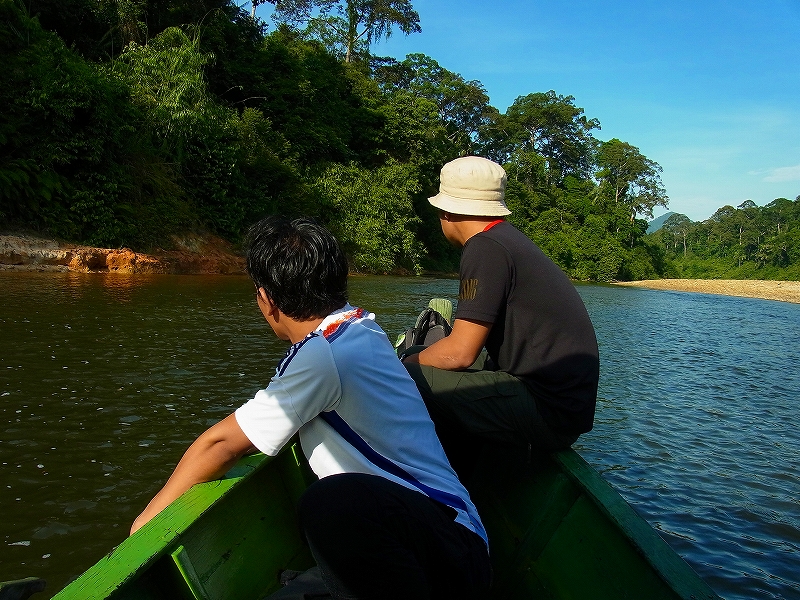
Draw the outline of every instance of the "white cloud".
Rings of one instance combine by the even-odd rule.
[[[771,169],[766,177],[764,177],[763,181],[768,182],[777,182],[800,181],[800,164],[794,166]]]

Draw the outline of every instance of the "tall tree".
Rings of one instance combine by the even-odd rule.
[[[676,213],[670,216],[664,223],[659,232],[662,242],[668,250],[675,251],[678,246],[682,246],[684,259],[688,251],[688,241],[693,223],[688,217],[682,214]]]
[[[437,61],[423,54],[408,54],[404,61],[386,64],[375,69],[375,76],[383,88],[390,95],[407,93],[414,97],[429,100],[436,105],[440,121],[445,129],[448,140],[454,147],[455,155],[473,153],[480,129],[496,118],[498,111],[490,105],[490,100],[483,85],[477,81],[468,81],[458,74],[441,67]]]
[[[483,128],[482,136],[485,141],[484,152],[499,162],[507,162],[516,152],[532,152],[544,158],[547,185],[560,185],[568,175],[586,179],[590,174],[593,148],[596,142],[590,131],[601,128],[598,119],[587,119],[582,108],[575,106],[573,96],[562,96],[551,90],[545,93],[534,93],[518,97],[505,113]]]
[[[765,206],[763,211],[771,226],[775,228],[775,233],[779,235],[786,230],[786,222],[790,219],[793,212],[797,213],[796,206],[800,203],[791,201],[786,198],[777,198]]]
[[[631,222],[639,215],[652,219],[653,209],[657,206],[667,207],[668,197],[660,178],[661,166],[644,156],[637,147],[615,138],[600,144],[596,159],[599,170],[596,175],[600,182],[598,192],[613,200],[615,205],[626,205]]]
[[[315,0],[274,0],[276,20],[297,25],[303,22],[308,24],[307,32],[326,44],[329,48],[342,54],[345,62],[350,63],[357,53],[368,54],[370,46],[378,40],[391,37],[395,27],[406,35],[422,32],[418,15],[409,0]]]

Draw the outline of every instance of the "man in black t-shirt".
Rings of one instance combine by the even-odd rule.
[[[506,176],[502,166],[481,157],[463,157],[446,164],[441,171],[440,193],[428,200],[438,210],[443,233],[450,242],[462,248],[459,297],[451,334],[418,353],[405,356],[402,360],[417,383],[453,465],[461,462],[458,454],[474,446],[474,439],[552,450],[569,447],[581,434],[592,429],[599,376],[599,358],[595,332],[583,302],[570,280],[530,239],[502,218],[510,213],[504,202]]]

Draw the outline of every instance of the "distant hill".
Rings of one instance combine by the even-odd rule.
[[[670,211],[650,221],[646,233],[649,234],[653,233],[659,230],[667,219],[676,213]]]

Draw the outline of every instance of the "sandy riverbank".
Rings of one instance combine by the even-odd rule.
[[[775,300],[794,303],[800,303],[800,282],[794,281],[738,280],[705,280],[683,279],[660,279],[629,282],[620,282],[614,285],[649,288],[649,289],[704,293]]]

